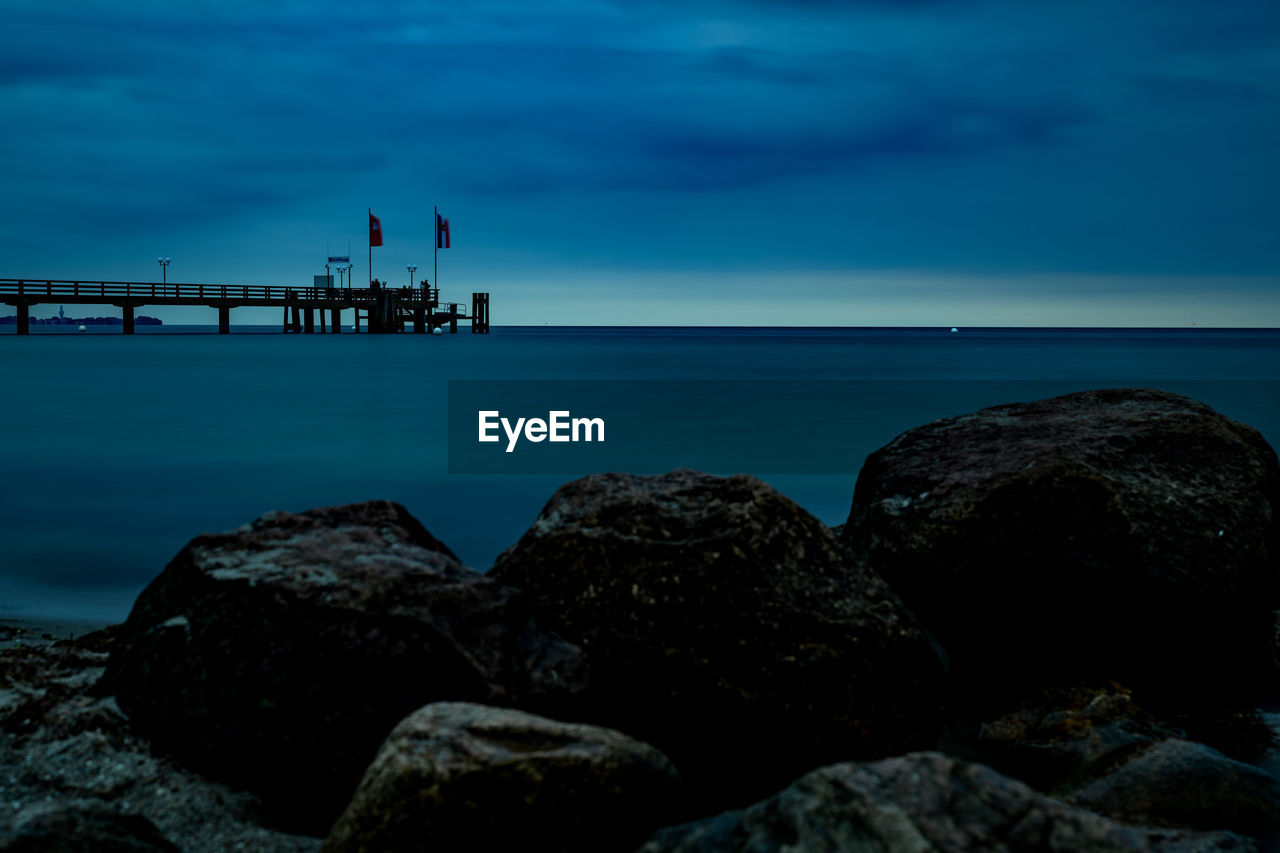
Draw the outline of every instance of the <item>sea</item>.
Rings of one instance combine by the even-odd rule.
[[[380,498],[401,502],[466,563],[481,572],[522,535],[557,488],[580,473],[451,473],[448,417],[450,382],[552,380],[624,383],[632,402],[684,418],[677,429],[655,432],[661,468],[697,463],[701,443],[739,451],[727,473],[756,474],[830,525],[846,520],[858,464],[789,468],[789,446],[859,461],[901,432],[931,420],[987,406],[1100,387],[1157,387],[1184,393],[1258,429],[1275,446],[1280,438],[1280,329],[493,327],[490,335],[353,335],[282,335],[278,327],[235,327],[228,337],[207,326],[139,327],[136,336],[123,336],[118,327],[35,327],[27,337],[0,333],[0,619],[121,621],[142,589],[195,534],[232,529],[272,509],[295,511]],[[724,430],[724,411],[713,418],[699,402],[710,381],[769,391],[805,389],[758,419],[744,402],[741,430]],[[834,411],[846,420],[817,439],[809,428],[815,413]]]

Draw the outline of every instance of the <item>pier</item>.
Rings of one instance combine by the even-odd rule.
[[[123,334],[135,334],[135,308],[154,305],[196,305],[217,309],[219,334],[230,333],[230,310],[241,307],[277,307],[283,310],[282,331],[294,333],[339,333],[341,310],[352,309],[355,314],[354,330],[359,331],[363,320],[368,333],[427,333],[447,327],[450,333],[457,334],[460,321],[468,324],[473,335],[489,333],[489,293],[472,293],[471,304],[440,302],[438,288],[388,287],[377,283],[371,288],[300,287],[172,283],[156,283],[18,279],[0,279],[0,302],[17,307],[17,335],[29,334],[31,306],[43,303],[110,305],[123,309]]]

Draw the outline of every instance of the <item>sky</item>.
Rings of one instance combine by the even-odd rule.
[[[19,2],[0,0],[0,198],[0,277],[156,281],[159,256],[170,256],[169,281],[308,286],[331,255],[351,254],[356,284],[368,280],[367,210],[380,217],[386,244],[372,249],[372,276],[407,285],[412,263],[454,302],[490,291],[494,324],[1141,326],[1280,326],[1280,5],[1271,0],[1075,0],[1039,3],[1011,0],[584,0],[437,2]],[[141,308],[169,322],[216,323],[213,309]],[[452,246],[433,263],[432,206],[451,220]],[[232,322],[278,323],[277,309],[236,309]]]

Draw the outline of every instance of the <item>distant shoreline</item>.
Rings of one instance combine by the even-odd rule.
[[[951,327],[940,325],[674,325],[634,324],[518,324],[502,325],[494,324],[492,328],[514,331],[599,330],[762,331],[852,331],[949,332]],[[958,326],[957,334],[1016,332],[1130,332],[1156,333],[1245,332],[1280,332],[1280,326],[1265,326],[1255,327],[1196,325],[1192,326]],[[99,317],[95,318],[30,319],[31,326],[122,325],[122,317]],[[270,330],[282,334],[280,322],[265,323],[238,323],[230,325],[232,330],[251,330],[254,334]],[[217,323],[171,323],[165,328],[182,330],[207,329],[217,332]],[[140,315],[136,319],[137,325],[160,326],[165,324],[159,319]],[[16,325],[15,315],[0,318],[0,327]],[[367,334],[362,325],[361,334]]]
[[[82,318],[54,317],[52,318],[30,318],[29,323],[33,326],[53,326],[104,325],[119,326],[123,325],[123,317],[86,317]],[[134,318],[137,325],[159,326],[163,325],[163,321],[157,318],[141,315]],[[0,325],[11,325],[16,326],[17,322],[16,314],[6,316],[0,316]]]
[[[11,649],[17,647],[44,647],[54,642],[77,638],[103,629],[115,623],[102,620],[63,618],[34,618],[0,617],[0,649]]]

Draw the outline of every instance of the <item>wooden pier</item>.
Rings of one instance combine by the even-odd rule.
[[[438,288],[385,287],[376,283],[372,288],[294,287],[173,283],[153,283],[18,279],[0,279],[0,303],[17,306],[17,335],[29,334],[31,306],[46,303],[111,305],[123,309],[123,334],[135,334],[135,308],[150,305],[198,305],[217,309],[219,334],[230,333],[230,310],[241,307],[282,307],[284,332],[315,334],[317,314],[320,333],[340,333],[340,312],[347,308],[355,311],[355,330],[359,331],[362,318],[369,333],[429,332],[447,327],[450,333],[457,334],[459,321],[468,323],[473,334],[489,333],[489,293],[473,293],[470,309],[463,303],[440,303]]]

